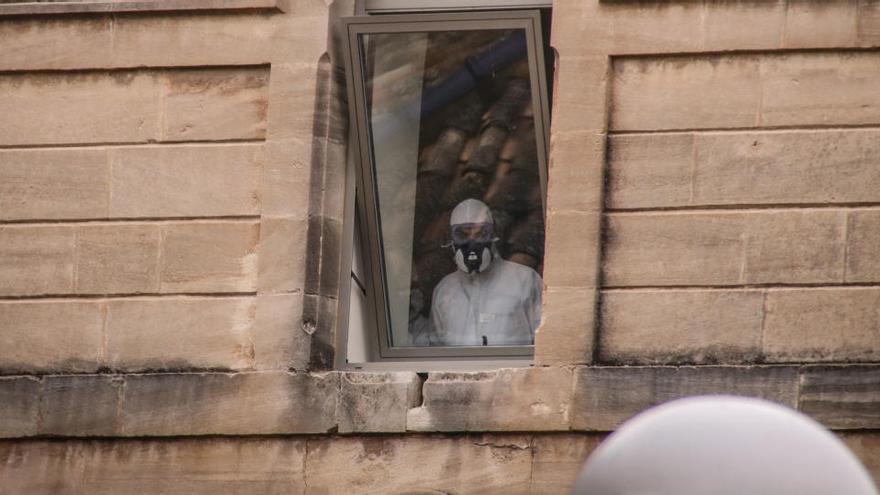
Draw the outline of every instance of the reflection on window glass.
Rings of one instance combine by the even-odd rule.
[[[524,29],[375,34],[361,35],[373,170],[379,214],[379,226],[391,346],[454,346],[531,345],[539,319],[544,237],[542,196],[529,67]]]

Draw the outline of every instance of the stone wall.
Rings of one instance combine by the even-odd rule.
[[[799,409],[837,431],[880,481],[880,255],[880,146],[880,97],[875,84],[880,71],[880,2],[873,0],[652,2],[561,0],[554,5],[552,43],[557,52],[548,195],[544,312],[533,367],[475,372],[333,372],[339,249],[344,221],[346,120],[331,21],[354,11],[350,3],[237,1],[205,11],[139,12],[0,16],[0,364],[0,493],[256,492],[263,493],[562,493],[600,437],[646,407],[693,394],[722,393],[762,397]]]

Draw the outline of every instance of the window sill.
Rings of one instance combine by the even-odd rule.
[[[192,11],[215,10],[272,9],[283,12],[287,10],[288,0],[138,0],[108,0],[100,1],[76,0],[63,2],[27,2],[0,4],[0,16],[30,15],[37,14],[63,14],[141,12]]]
[[[443,360],[431,361],[421,360],[381,361],[349,364],[339,371],[362,372],[469,372],[492,371],[505,368],[525,368],[533,366],[533,360],[530,356],[528,359],[513,359],[499,360],[495,359],[473,360]]]

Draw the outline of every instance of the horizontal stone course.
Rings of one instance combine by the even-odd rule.
[[[645,409],[672,400],[694,395],[723,394],[756,397],[774,401],[792,407],[796,407],[799,383],[797,367],[750,367],[744,366],[714,367],[601,367],[576,369],[574,376],[574,395],[572,401],[571,428],[575,430],[602,431],[612,430],[631,417]]]
[[[20,224],[0,226],[0,296],[11,296],[123,294],[254,292],[257,284],[257,253],[260,240],[260,223],[256,220],[214,220],[209,221],[141,222],[118,222],[45,225]]]
[[[613,213],[608,215],[604,266],[604,284],[610,287],[643,286],[715,286],[753,284],[812,284],[843,283],[847,210],[823,209],[798,209],[754,212],[733,211],[701,212],[685,212]]]
[[[880,104],[876,103],[874,81],[880,74],[880,55],[874,52],[816,52],[763,55],[703,55],[684,58],[680,56],[670,57],[620,58],[614,64],[613,102],[611,106],[611,128],[616,131],[707,129],[823,125],[867,125],[880,123]]]
[[[636,413],[663,402],[694,395],[723,394],[757,397],[796,407],[833,429],[877,429],[878,365],[856,365],[590,367],[525,369],[464,373],[432,373],[424,384],[422,405],[418,405],[417,378],[411,373],[295,373],[280,371],[232,373],[168,373],[125,375],[54,375],[41,378],[0,376],[0,438],[17,438],[37,435],[147,437],[210,435],[306,434],[336,432],[400,433],[402,413],[406,413],[406,431],[495,432],[528,431],[610,431]],[[371,408],[378,417],[367,417],[364,412]]]
[[[687,291],[669,290],[638,290],[634,291],[611,291],[603,293],[601,304],[601,328],[599,332],[599,356],[602,363],[650,364],[706,364],[717,363],[738,364],[756,361],[761,355],[764,294],[760,291],[726,291],[704,290]]]
[[[797,130],[750,132],[712,132],[616,135],[609,138],[609,182],[606,203],[612,209],[653,208],[699,206],[865,203],[880,203],[880,190],[874,186],[880,179],[880,171],[875,165],[874,159],[880,151],[880,131],[873,129],[850,129],[846,130]]]
[[[266,109],[268,102],[268,69],[262,66],[244,66],[235,68],[179,69],[145,69],[110,71],[13,73],[0,74],[0,112],[7,117],[0,124],[0,146],[108,143],[140,143],[162,141],[221,140],[234,139],[265,139]]]

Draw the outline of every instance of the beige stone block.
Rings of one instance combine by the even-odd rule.
[[[559,366],[591,363],[593,359],[595,306],[597,291],[591,288],[584,289],[576,288],[556,288],[550,287],[543,292],[541,324],[535,336],[535,363],[539,366]]]
[[[249,292],[255,290],[257,271],[257,246],[261,237],[260,224],[255,221],[226,221],[222,222],[185,222],[162,225],[161,265],[160,269],[161,291],[166,293],[189,292]]]
[[[104,310],[102,302],[58,300],[38,300],[22,301],[11,300],[0,302],[0,349],[0,370],[7,372],[45,373],[50,372],[95,372],[103,363],[103,344]]]
[[[0,443],[0,489],[2,493],[38,495],[79,495],[83,470],[88,461],[85,456],[80,455],[83,445],[79,442],[72,442],[52,440],[14,440]]]
[[[601,241],[601,213],[585,213],[570,211],[558,211],[549,213],[546,220],[546,245],[550,247],[547,251],[544,262],[543,278],[546,287],[595,287],[597,283],[600,245]]]
[[[330,84],[329,75],[319,69],[318,59],[320,55],[316,54],[313,58],[294,63],[272,63],[268,92],[271,103],[268,114],[268,138],[273,141],[302,140],[310,138],[316,130],[316,112],[322,103],[315,100],[321,95],[321,85]],[[323,24],[328,22],[324,19]]]
[[[571,429],[579,430],[611,431],[636,414],[655,405],[683,397],[712,394],[722,394],[762,398],[795,408],[798,398],[798,367],[709,366],[687,367],[654,367],[594,367],[580,368],[575,371],[574,395],[572,404]]]
[[[118,148],[112,151],[112,166],[110,212],[113,217],[134,217],[139,218],[256,215],[260,210],[261,146],[251,144],[221,144],[217,145],[158,146]]]
[[[206,438],[202,439],[158,440],[118,440],[83,445],[87,453],[83,456],[87,461],[82,474],[82,492],[97,495],[114,495],[130,493],[177,493],[195,495],[207,495],[248,493],[275,495],[305,493],[304,461],[306,441],[297,439],[263,438]]]
[[[880,123],[880,101],[877,97],[876,81],[880,75],[880,52],[811,52],[761,58],[760,66],[762,89],[760,126],[847,125],[863,125]]]
[[[802,372],[800,394],[798,402],[798,410],[807,414],[829,428],[837,430],[854,430],[877,429],[880,425],[880,368],[876,365],[849,365],[847,366],[815,366],[805,367]]]
[[[756,214],[750,216],[747,232],[745,262],[743,274],[745,283],[826,283],[843,281],[845,248],[846,213],[842,211],[814,210],[799,210]]]
[[[567,132],[590,132],[598,135],[605,130],[608,99],[607,95],[610,75],[608,55],[602,55],[585,57],[568,55],[563,51],[556,61],[555,81],[549,82],[553,84],[553,107],[552,133],[556,135]]]
[[[568,429],[571,372],[568,368],[554,367],[538,368],[504,369],[490,372],[470,373],[431,373],[422,388],[423,399],[422,406],[410,410],[407,417],[407,429],[411,431],[551,431]]]
[[[686,206],[690,204],[693,193],[692,178],[695,164],[694,135],[689,133],[677,133],[673,134],[652,134],[612,136],[609,140],[608,172],[606,206],[614,209]]]
[[[857,41],[858,45],[864,47],[872,47],[880,44],[880,3],[876,0],[858,0]]]
[[[857,210],[849,213],[848,217],[846,282],[880,282],[880,243],[880,211],[874,210]]]
[[[529,489],[530,494],[553,494],[568,493],[572,488],[578,474],[587,458],[598,446],[605,436],[598,434],[548,434],[534,436],[532,442],[533,453],[531,479]]]
[[[599,333],[599,356],[602,363],[653,364],[698,364],[717,363],[734,364],[754,361],[760,356],[761,348],[764,294],[760,291],[678,290],[640,290],[636,291],[611,291],[603,293],[601,307],[601,325]]]
[[[312,140],[288,140],[284,141],[270,141],[265,146],[265,163],[263,170],[260,189],[262,202],[261,213],[266,216],[305,216],[308,212],[310,196],[310,187],[312,171],[311,156]],[[345,163],[332,165],[341,166],[345,171]]]
[[[107,345],[108,363],[112,368],[122,370],[197,369],[247,369],[253,366],[254,353],[252,328],[255,316],[255,301],[252,297],[232,298],[147,298],[112,300],[108,302],[107,327],[108,340]]]
[[[222,140],[241,139],[264,139],[266,135],[269,75],[268,66],[245,66],[234,68],[213,68],[209,69],[169,70],[164,73],[162,137],[163,141]]]
[[[126,377],[122,417],[124,436],[165,436],[214,434],[221,435],[242,435],[296,433],[324,433],[336,427],[335,414],[337,402],[338,375],[277,372],[259,372],[255,373],[236,373],[131,375]]]
[[[618,59],[613,65],[613,100],[611,110],[611,128],[618,131],[704,129],[752,127],[756,125],[761,97],[761,83],[759,72],[760,57],[754,55],[732,56],[714,56],[709,56]]]
[[[145,66],[164,67],[187,66],[230,66],[267,63],[271,61],[270,51],[276,39],[276,16],[258,15],[251,13],[229,13],[222,15],[206,15],[202,13],[177,13],[173,15],[119,15],[114,18],[113,29],[113,54],[109,61],[116,66]]]
[[[806,0],[788,2],[783,48],[851,47],[856,45],[859,11],[858,6],[859,0],[846,0],[835,2],[826,2]]]
[[[77,69],[100,66],[94,62],[110,60],[113,49],[113,27],[114,19],[108,16],[76,16],[58,17],[33,16],[12,18],[6,17],[0,25],[0,39],[4,40],[3,55],[0,59],[0,70],[5,71],[67,69]]]
[[[100,218],[108,216],[109,181],[109,168],[105,151],[100,149],[50,149],[0,150],[0,220],[65,219]]]
[[[5,116],[0,123],[0,146],[88,143],[142,142],[159,137],[159,89],[155,72],[144,70],[111,71],[8,73],[0,75],[0,114]]]
[[[262,217],[261,222],[261,235],[259,249],[259,277],[258,288],[260,292],[280,292],[302,290],[305,276],[306,250],[308,227],[308,219],[279,217]]]
[[[584,211],[599,211],[602,207],[602,200],[604,184],[603,174],[606,139],[604,134],[588,132],[574,132],[570,133],[556,133],[551,137],[547,203],[550,212],[569,210]]]
[[[118,433],[118,423],[117,416],[121,394],[122,378],[104,375],[68,375],[45,377],[40,402],[40,425],[39,434],[44,435],[73,436],[112,436]]]
[[[603,281],[606,286],[720,285],[738,284],[740,281],[745,233],[748,217],[740,213],[671,213],[615,214],[607,215],[607,236],[603,266]]]
[[[880,151],[880,133],[874,130],[806,130],[763,132],[698,134],[696,140],[693,204],[703,205],[764,204],[813,204],[873,202],[880,201],[880,190],[874,185],[880,182],[880,170],[876,165],[876,157]]]
[[[8,226],[0,226],[0,295],[15,296],[71,293],[74,287],[75,253],[75,228],[60,226]]]
[[[160,229],[157,225],[145,224],[112,224],[108,225],[83,225],[78,228],[77,239],[76,292],[84,294],[156,293],[159,288],[158,264]]]
[[[430,494],[439,493],[528,494],[532,451],[527,436],[517,435],[452,436],[448,437],[407,435],[403,436],[341,437],[313,445],[306,459],[306,469],[309,489],[317,493],[369,493]],[[340,469],[343,465],[351,468]]]
[[[766,362],[801,362],[880,361],[880,288],[832,288],[789,290],[772,290],[767,292],[766,317],[763,345]]]
[[[408,409],[419,406],[421,399],[421,379],[413,372],[375,373],[350,372],[340,374],[340,393],[337,408],[338,433],[367,432],[405,432],[407,428],[406,421]]]
[[[861,462],[872,476],[875,484],[880,485],[880,433],[873,431],[843,431],[836,434],[856,456]]]
[[[42,384],[36,377],[0,377],[0,438],[13,438],[37,435],[39,410],[39,397]]]
[[[761,49],[765,50],[778,48],[781,42],[786,24],[786,9],[788,0],[741,0],[734,2],[703,2],[705,12],[703,22],[703,37],[700,48],[704,51]],[[747,35],[744,31],[744,26],[748,26]]]
[[[311,337],[302,327],[303,296],[299,294],[283,294],[257,295],[256,306],[256,321],[253,331],[255,368],[259,370],[304,370],[308,368],[311,343]]]

